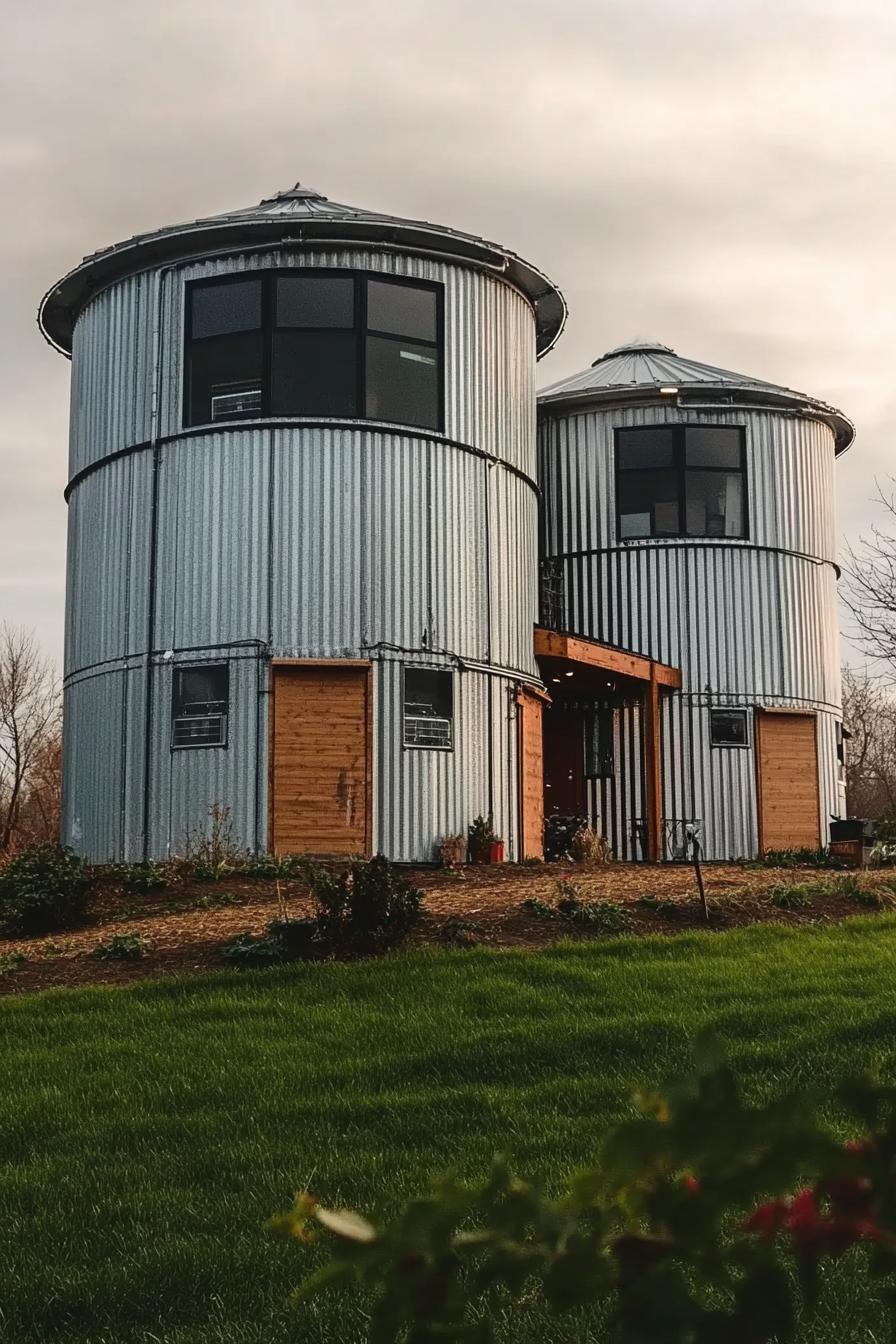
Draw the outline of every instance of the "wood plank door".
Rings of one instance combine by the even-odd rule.
[[[811,714],[757,711],[755,723],[760,851],[820,847],[820,801],[816,717]]]
[[[520,858],[543,858],[544,802],[543,731],[543,698],[522,687],[518,696],[518,748],[521,845]]]
[[[302,853],[326,855],[369,854],[371,843],[371,715],[369,666],[333,662],[274,666],[271,756],[271,840],[274,853]]]

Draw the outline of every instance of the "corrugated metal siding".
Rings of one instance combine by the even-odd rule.
[[[65,649],[65,669],[68,674],[108,660],[144,651],[146,645],[152,461],[148,454],[117,460],[82,482],[69,509]]]
[[[159,433],[166,435],[180,434],[182,422],[181,393],[183,361],[184,286],[188,281],[253,270],[295,266],[343,267],[425,279],[445,286],[445,434],[513,463],[532,477],[535,473],[535,327],[531,306],[515,289],[493,276],[472,269],[372,250],[281,249],[269,252],[211,260],[168,270],[161,275],[162,305]],[[83,311],[76,326],[73,354],[70,455],[70,475],[108,455],[151,438],[158,273],[149,272],[127,279],[101,292]]]
[[[226,808],[233,841],[239,847],[266,849],[266,814],[264,810],[267,774],[267,663],[240,650],[223,650],[229,655],[230,679],[230,703],[227,748],[171,750],[171,702],[173,667],[192,661],[183,659],[156,664],[153,669],[152,724],[151,730],[150,847],[154,856],[183,854],[192,840],[210,833],[212,807]]]
[[[518,784],[516,772],[516,712],[513,681],[465,669],[455,676],[455,746],[452,752],[405,749],[402,745],[401,702],[401,661],[385,656],[376,663],[375,708],[379,724],[374,762],[375,800],[374,830],[377,847],[398,861],[434,859],[437,841],[448,834],[465,834],[475,815],[492,813],[496,832],[505,840],[508,856],[516,856],[518,843]],[[441,659],[418,659],[412,660],[438,666]]]

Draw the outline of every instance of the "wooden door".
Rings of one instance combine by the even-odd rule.
[[[820,847],[820,805],[816,717],[811,714],[756,711],[756,727],[759,839],[760,851]]]
[[[271,756],[271,842],[274,853],[305,853],[325,855],[369,854],[371,842],[370,805],[371,793],[370,762],[371,715],[369,666],[334,662],[274,666]]]
[[[521,689],[518,696],[518,743],[521,844],[520,858],[543,858],[544,798],[543,742],[542,722],[543,716],[543,699],[527,689]]]

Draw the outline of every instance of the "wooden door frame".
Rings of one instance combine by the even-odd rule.
[[[365,836],[365,858],[373,855],[373,706],[374,692],[373,661],[360,659],[308,659],[283,657],[270,659],[269,706],[267,735],[268,747],[268,853],[274,854],[274,775],[276,739],[275,724],[276,670],[300,670],[304,668],[324,668],[366,670],[365,701],[365,784],[366,798],[364,828]]]
[[[814,746],[815,776],[818,802],[817,815],[817,845],[821,848],[822,836],[821,803],[821,789],[819,775],[818,742],[818,712],[811,709],[780,706],[769,707],[754,705],[753,744],[755,763],[756,787],[756,816],[758,849],[760,858],[765,852],[763,829],[763,810],[761,720],[764,715],[771,719],[777,716],[785,716],[811,718],[814,722]]]
[[[519,852],[519,862],[526,858],[526,837],[524,819],[525,812],[524,803],[523,717],[523,701],[525,696],[541,703],[541,749],[542,767],[541,771],[542,833],[540,840],[541,855],[543,859],[544,823],[545,818],[544,797],[544,708],[552,703],[550,695],[542,688],[529,684],[518,684],[515,700],[517,707],[517,769]]]

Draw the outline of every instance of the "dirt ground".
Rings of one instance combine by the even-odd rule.
[[[222,967],[222,949],[239,933],[259,934],[285,907],[291,917],[308,912],[307,896],[301,882],[248,879],[235,875],[220,881],[172,887],[143,895],[130,894],[102,881],[89,903],[84,924],[53,936],[0,938],[0,993],[16,993],[54,987],[124,982],[165,974],[205,971]],[[408,875],[425,893],[424,918],[410,943],[535,948],[565,937],[605,937],[617,933],[671,933],[704,927],[692,868],[685,866],[612,863],[592,870],[568,863],[544,865],[468,866],[456,871],[426,869]],[[757,922],[802,925],[832,922],[894,905],[894,876],[885,872],[862,873],[862,889],[880,895],[881,906],[835,890],[842,873],[821,869],[784,869],[712,864],[704,868],[711,929],[719,930]],[[529,897],[550,903],[557,899],[559,882],[573,882],[581,899],[609,905],[601,922],[584,926],[541,916],[522,905]],[[149,948],[137,961],[96,959],[95,949],[115,934],[140,934]],[[771,887],[808,883],[819,889],[805,906],[782,910],[768,900]]]

